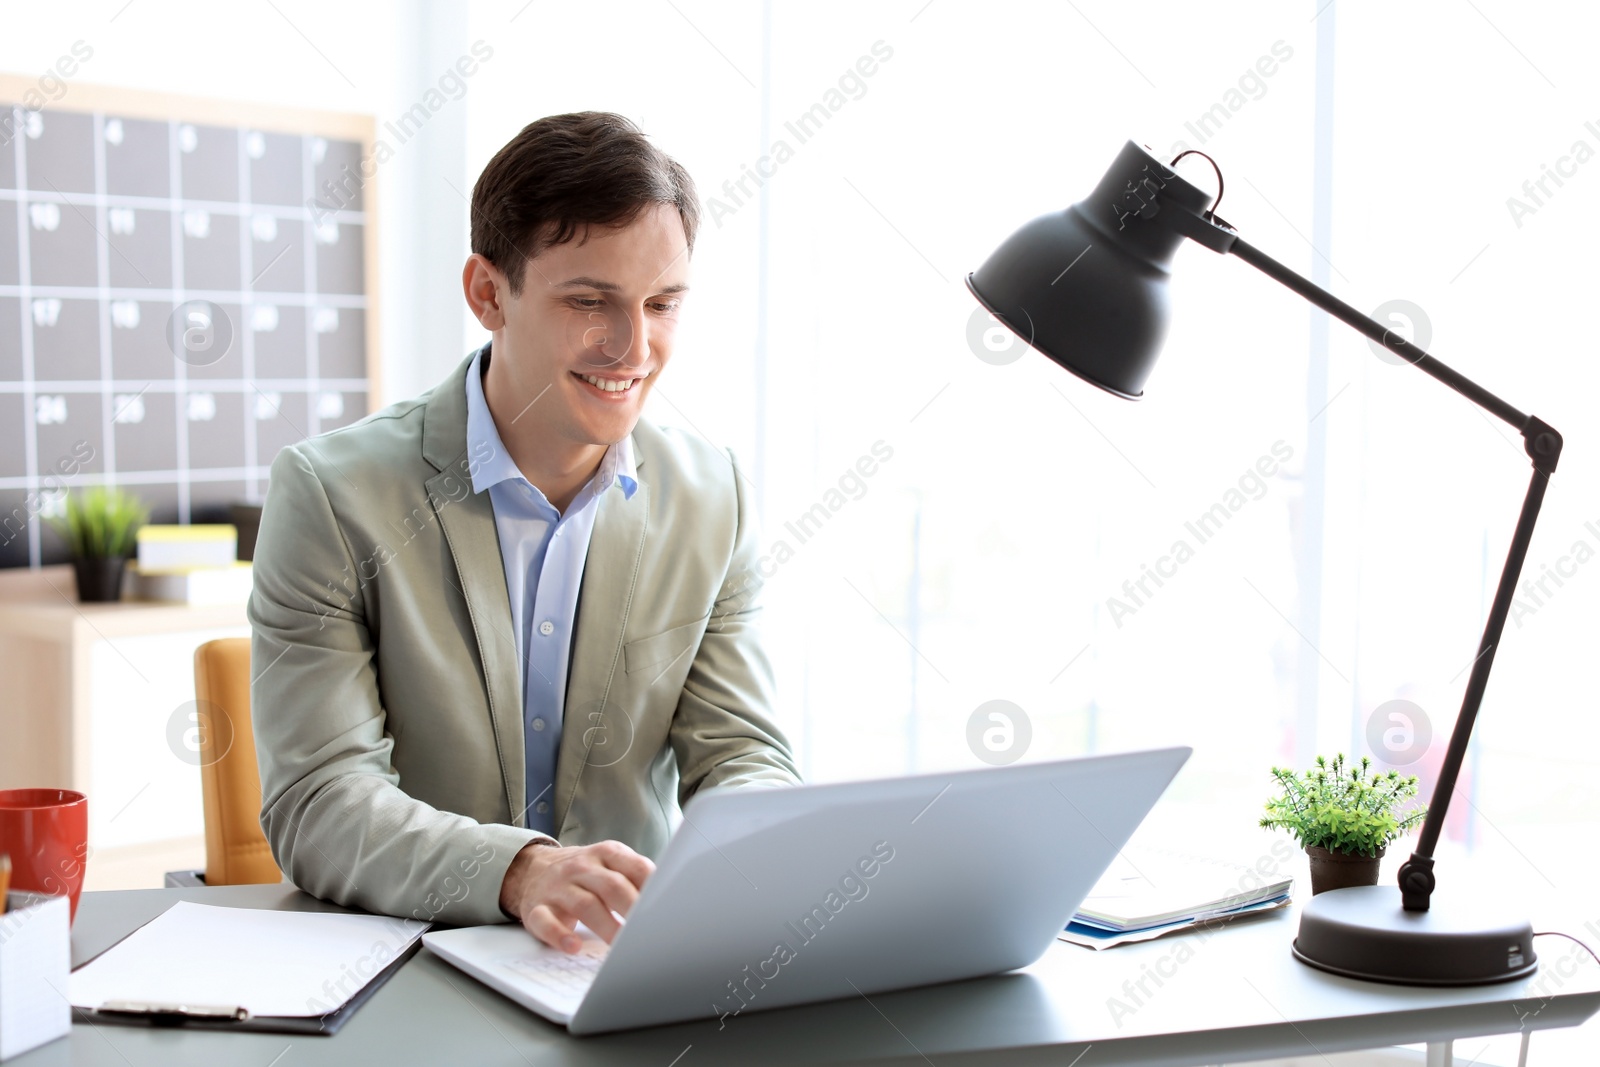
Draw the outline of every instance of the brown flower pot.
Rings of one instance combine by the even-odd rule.
[[[1386,848],[1380,848],[1375,856],[1357,855],[1333,851],[1317,846],[1307,846],[1306,851],[1310,860],[1312,894],[1316,895],[1328,890],[1360,886],[1372,886],[1378,883],[1380,862],[1386,852]]]
[[[126,559],[121,557],[92,557],[73,559],[79,602],[114,602],[120,600]]]

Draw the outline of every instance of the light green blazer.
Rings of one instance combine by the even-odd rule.
[[[320,897],[382,913],[467,925],[501,921],[499,887],[514,853],[543,834],[527,829],[521,679],[491,496],[472,492],[471,473],[485,457],[467,456],[464,382],[468,359],[433,391],[282,451],[273,464],[254,561],[252,714],[262,783],[261,823],[278,864],[296,885]],[[553,797],[558,840],[569,845],[616,839],[653,858],[659,857],[690,795],[711,787],[794,784],[800,780],[787,740],[772,719],[775,684],[759,635],[760,554],[744,477],[731,454],[690,435],[640,421],[633,434],[638,487],[631,500],[616,486],[602,493],[582,578]]]

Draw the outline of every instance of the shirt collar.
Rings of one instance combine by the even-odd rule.
[[[631,433],[609,447],[601,464],[599,485],[609,487],[614,484],[622,488],[625,498],[631,499],[638,486]]]
[[[467,427],[468,455],[484,458],[470,469],[474,492],[480,493],[505,480],[526,480],[504,446],[488,407],[482,384],[482,361],[490,347],[486,344],[474,357],[466,375]],[[590,483],[600,489],[620,484],[626,497],[631,499],[638,487],[631,433],[608,448],[602,460],[595,479]]]

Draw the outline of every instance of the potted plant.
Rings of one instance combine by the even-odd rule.
[[[126,560],[136,551],[136,533],[148,518],[148,509],[136,496],[116,488],[92,487],[79,494],[68,493],[63,513],[50,519],[50,524],[67,542],[75,572],[79,600],[85,602],[107,602],[119,600]]]
[[[1282,794],[1269,800],[1260,827],[1288,830],[1309,855],[1313,896],[1329,889],[1378,884],[1379,865],[1388,844],[1413,829],[1426,817],[1425,804],[1402,813],[1400,809],[1417,795],[1418,778],[1401,776],[1397,771],[1372,772],[1370,759],[1362,756],[1359,766],[1347,768],[1342,753],[1329,762],[1319,754],[1315,766],[1298,776],[1283,767],[1270,771]]]

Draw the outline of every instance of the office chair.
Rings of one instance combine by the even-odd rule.
[[[228,638],[209,641],[195,649],[195,687],[207,861],[203,874],[197,871],[169,872],[166,877],[167,886],[277,883],[283,879],[260,825],[261,790],[250,711],[251,645],[249,638]]]

